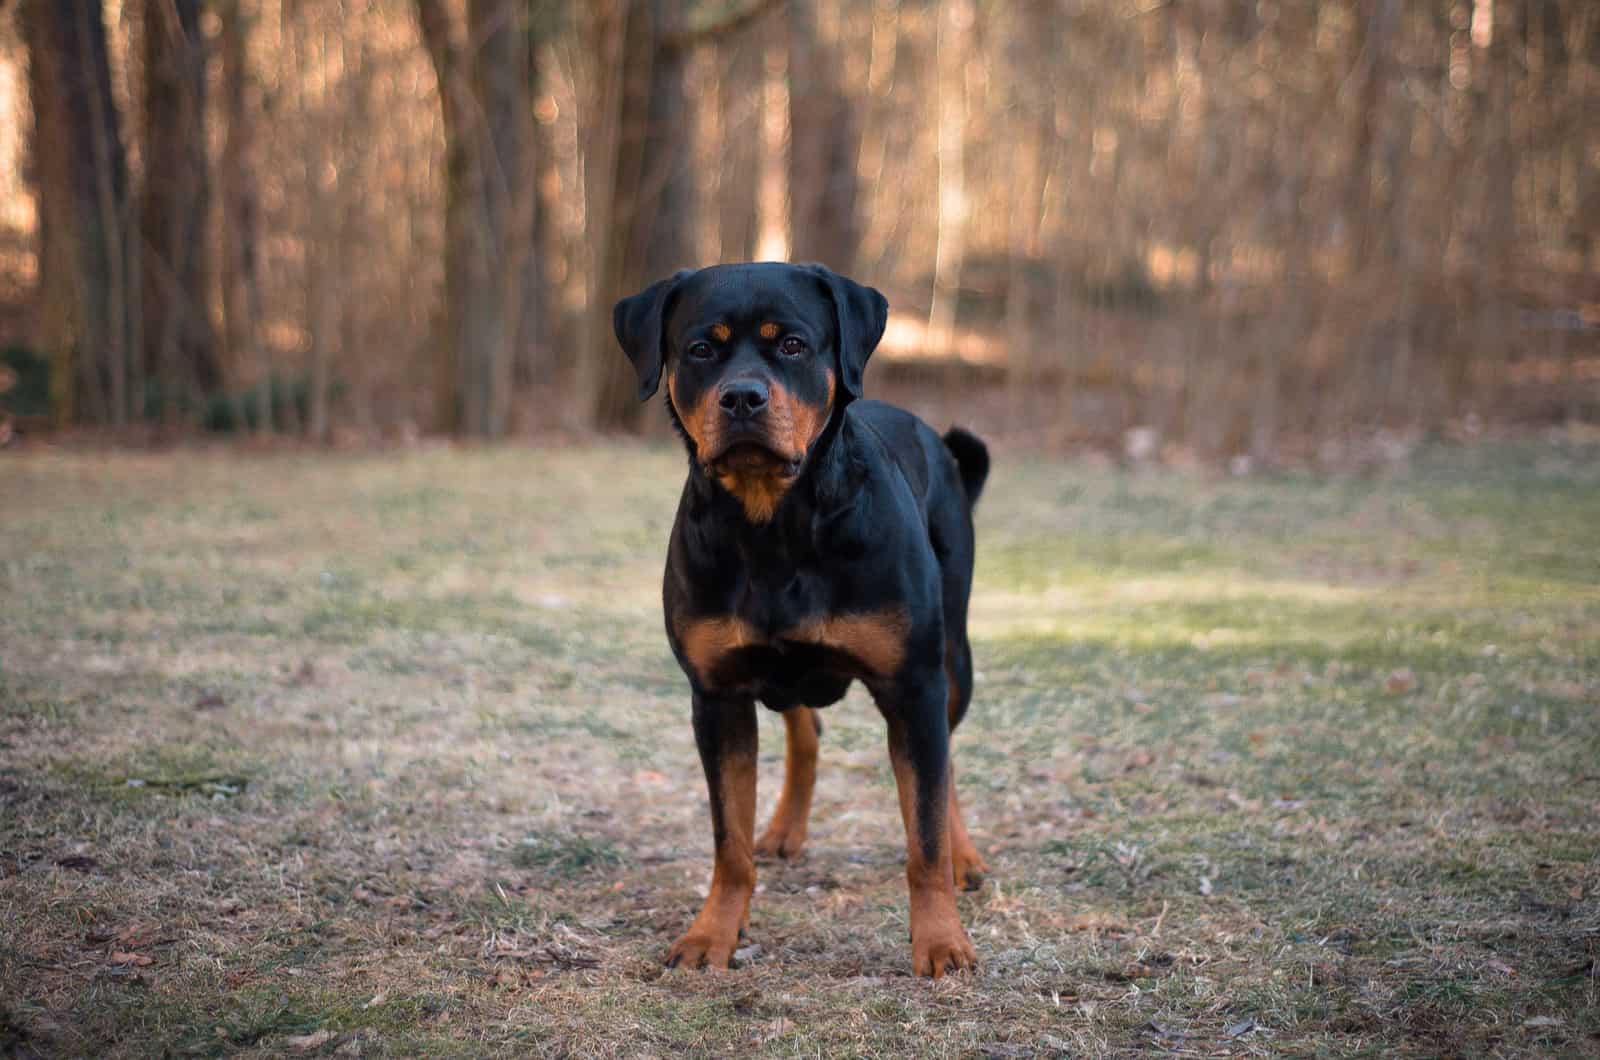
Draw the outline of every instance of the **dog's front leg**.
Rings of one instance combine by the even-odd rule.
[[[665,961],[668,966],[727,968],[741,932],[747,922],[750,898],[755,885],[754,840],[758,735],[754,700],[749,698],[721,698],[696,693],[693,704],[693,721],[696,741],[707,781],[715,850],[711,888],[702,908],[686,933],[674,943]]]
[[[888,722],[889,748],[907,840],[907,865],[914,974],[938,978],[948,971],[959,971],[976,965],[976,952],[959,919],[953,885],[949,814],[949,729],[945,706],[946,691],[941,673],[922,680],[904,682],[900,693],[880,706]]]

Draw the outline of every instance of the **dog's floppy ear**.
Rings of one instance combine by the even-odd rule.
[[[821,264],[811,264],[804,267],[820,278],[834,305],[837,326],[839,362],[843,385],[853,398],[862,396],[865,363],[881,339],[887,322],[888,304],[886,298],[877,290],[841,276]]]
[[[635,369],[639,379],[638,396],[640,401],[647,400],[657,391],[663,366],[665,334],[664,325],[671,301],[682,280],[694,271],[686,269],[653,284],[638,293],[618,301],[613,310],[613,328],[619,343]]]

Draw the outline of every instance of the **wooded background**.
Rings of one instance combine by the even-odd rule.
[[[608,326],[613,300],[678,267],[760,257],[821,261],[884,289],[895,309],[875,380],[928,386],[1048,445],[1124,439],[1134,432],[1208,456],[1271,458],[1284,447],[1368,431],[1600,418],[1600,5],[1588,0],[573,0],[0,0],[0,346],[0,412],[115,430],[246,430],[324,439],[638,428],[646,421]]]

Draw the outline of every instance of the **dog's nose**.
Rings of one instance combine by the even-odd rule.
[[[768,403],[769,393],[767,385],[759,380],[749,379],[726,382],[719,389],[719,406],[730,416],[735,419],[743,419],[752,417],[764,410]]]

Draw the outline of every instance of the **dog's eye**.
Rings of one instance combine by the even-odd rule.
[[[698,360],[706,360],[711,358],[714,354],[712,347],[707,343],[703,341],[698,341],[693,343],[687,348],[686,353],[690,358]]]
[[[799,356],[807,351],[807,342],[798,336],[790,335],[783,339],[779,348],[782,353],[788,356]]]

